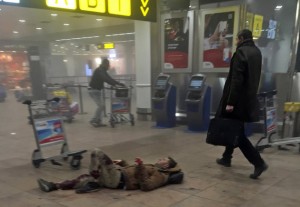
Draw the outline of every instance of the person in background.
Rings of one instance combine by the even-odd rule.
[[[259,105],[257,95],[260,80],[262,61],[262,56],[260,51],[254,44],[252,33],[250,30],[244,29],[239,32],[237,36],[237,49],[231,60],[229,73],[223,90],[223,94],[216,115],[216,117],[235,119],[245,122],[252,122],[259,121]],[[268,167],[268,166],[261,157],[259,153],[247,138],[244,132],[243,137],[240,137],[238,146],[249,162],[254,165],[254,173],[250,175],[250,178],[257,179]],[[227,146],[222,158],[215,161],[222,166],[231,167],[231,161],[234,148]]]
[[[91,124],[95,127],[99,127],[106,126],[103,122],[104,107],[105,101],[104,99],[103,101],[103,94],[102,94],[104,87],[104,83],[107,83],[113,86],[120,85],[118,86],[124,87],[125,85],[113,79],[107,72],[108,71],[110,67],[110,63],[108,59],[103,59],[102,62],[98,68],[96,68],[92,75],[88,90],[89,90],[89,94],[96,104],[97,108],[93,117],[90,121]]]
[[[178,184],[182,182],[184,175],[176,161],[170,157],[160,159],[154,164],[143,164],[143,161],[139,158],[135,159],[136,164],[132,165],[128,165],[126,161],[122,160],[113,160],[109,157],[100,149],[97,148],[92,151],[89,170],[89,174],[82,175],[72,180],[67,180],[59,183],[49,182],[43,179],[38,179],[38,184],[41,190],[45,192],[49,192],[60,189],[62,190],[75,189],[77,193],[85,193],[97,191],[103,187],[114,189],[134,190],[139,189],[143,191],[150,191],[168,184]]]

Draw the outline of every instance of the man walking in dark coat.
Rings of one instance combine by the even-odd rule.
[[[259,121],[259,107],[257,99],[257,94],[260,80],[262,60],[262,56],[260,50],[254,45],[252,33],[250,30],[244,29],[239,32],[237,38],[237,49],[231,60],[230,69],[223,91],[223,93],[218,110],[216,114],[216,117],[235,119],[245,122],[252,122]],[[254,173],[250,175],[250,178],[257,179],[268,167],[258,152],[244,134],[244,136],[239,139],[239,148],[250,163],[255,166]],[[234,149],[235,148],[227,146],[221,159],[217,159],[217,163],[224,166],[229,167],[231,166],[231,160]]]

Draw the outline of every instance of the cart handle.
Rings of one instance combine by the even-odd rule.
[[[130,85],[131,86],[124,86],[126,87],[122,86],[116,86],[118,87],[114,86],[108,87],[104,87],[104,89],[112,90],[123,89],[131,89],[134,87]]]
[[[26,100],[22,102],[22,104],[29,105],[31,105],[32,101],[30,100]]]
[[[49,100],[46,100],[46,102],[54,102],[52,101],[56,102],[59,102],[60,100],[60,98],[56,97],[53,98]],[[32,100],[26,100],[22,102],[22,104],[29,105],[30,105],[32,104]]]
[[[265,96],[271,95],[272,96],[277,94],[277,90],[273,90],[271,91],[267,91],[259,93],[256,95],[263,97],[267,97]]]

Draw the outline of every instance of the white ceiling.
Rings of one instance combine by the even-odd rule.
[[[93,42],[110,41],[133,39],[134,35],[114,36],[111,37],[105,36],[109,34],[132,33],[134,30],[134,25],[132,20],[91,15],[69,12],[53,11],[40,9],[26,8],[21,7],[0,5],[0,43],[0,47],[7,43],[12,44],[15,42],[19,44],[23,42],[38,41],[47,41],[49,42],[61,39],[84,37],[99,36],[97,41],[93,40]],[[19,22],[20,18],[27,21],[24,23]],[[52,12],[59,15],[55,17],[51,16]],[[70,26],[63,26],[66,22]],[[36,30],[37,27],[42,28],[41,30]],[[102,19],[101,21],[97,21],[96,19]],[[88,42],[88,39],[83,40]]]

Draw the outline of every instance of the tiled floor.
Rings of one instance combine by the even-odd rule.
[[[235,151],[232,168],[219,167],[214,160],[221,155],[223,148],[210,146],[205,143],[205,133],[189,133],[185,131],[185,127],[181,126],[171,129],[158,129],[151,127],[155,124],[151,122],[136,122],[136,126],[122,125],[115,128],[108,127],[102,128],[92,128],[88,123],[91,114],[77,115],[73,124],[65,124],[70,150],[85,149],[91,150],[95,147],[100,147],[115,159],[122,158],[132,162],[136,156],[142,157],[145,162],[155,162],[157,158],[169,155],[177,160],[185,173],[184,184],[167,186],[150,192],[116,190],[103,189],[98,192],[87,194],[77,194],[73,191],[57,191],[49,193],[42,192],[37,188],[36,178],[41,177],[49,180],[58,181],[75,177],[80,174],[87,172],[87,168],[89,160],[89,153],[85,154],[82,163],[82,169],[75,171],[69,169],[69,165],[59,166],[52,165],[47,162],[43,163],[38,170],[31,165],[31,153],[36,147],[31,127],[26,122],[27,111],[25,106],[15,101],[12,96],[4,103],[0,103],[0,206],[15,207],[87,207],[91,206],[104,207],[200,207],[261,207],[265,206],[280,207],[294,207],[299,206],[300,198],[300,156],[297,148],[293,148],[289,151],[279,151],[275,148],[267,149],[262,155],[269,165],[269,169],[257,180],[252,180],[248,177],[254,168],[248,163],[239,150]],[[57,149],[48,147],[44,149],[47,154],[55,154]]]

